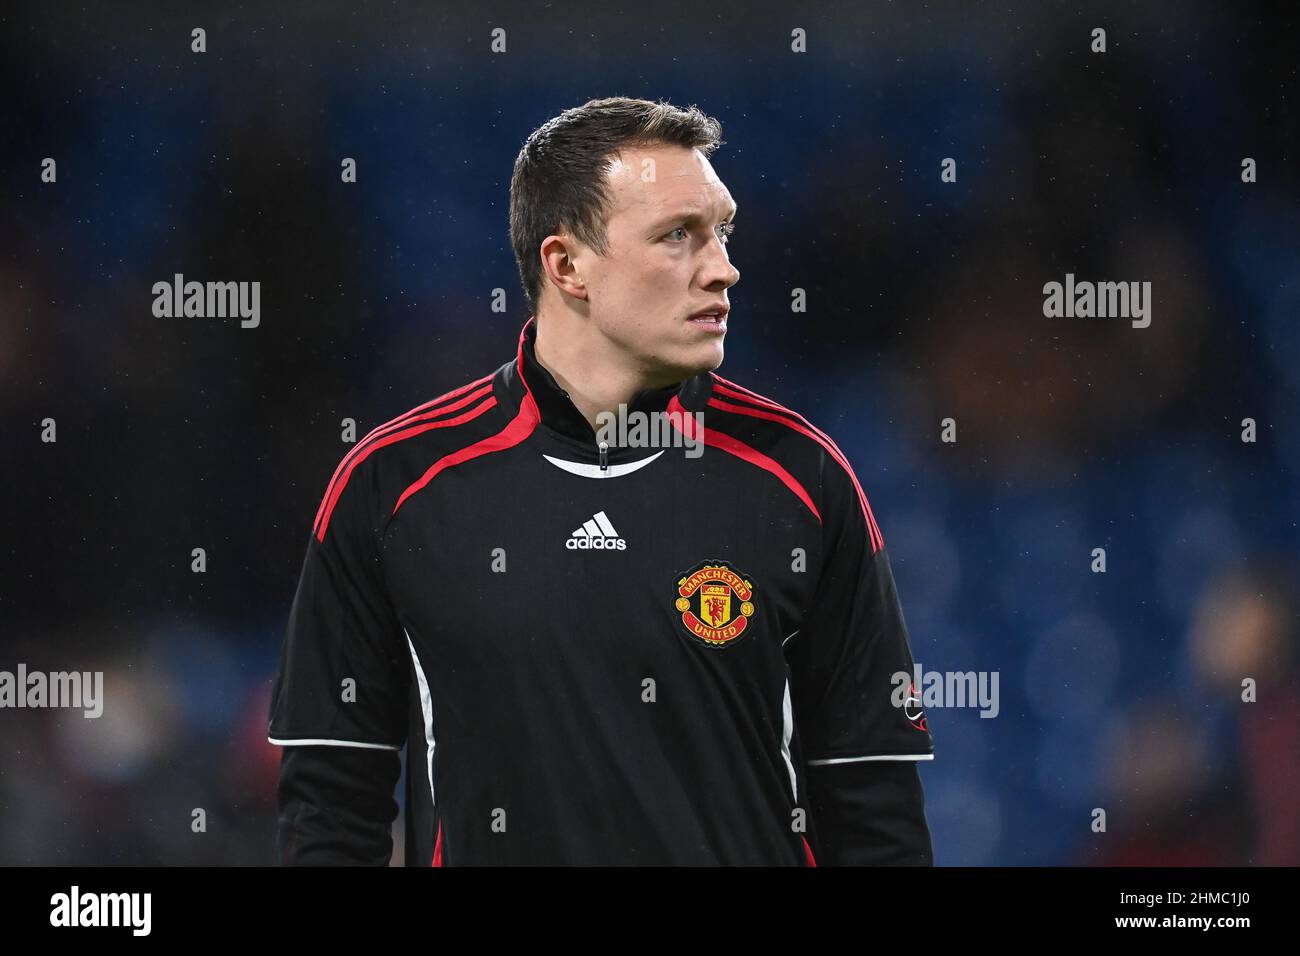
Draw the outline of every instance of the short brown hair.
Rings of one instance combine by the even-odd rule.
[[[609,161],[620,149],[659,145],[676,145],[699,150],[708,157],[721,143],[721,123],[693,106],[682,109],[665,102],[621,97],[590,100],[549,120],[529,136],[515,161],[511,183],[509,221],[511,242],[530,307],[535,314],[540,303],[544,275],[538,250],[545,237],[564,230],[603,256],[607,251],[606,219],[612,202],[604,183]]]

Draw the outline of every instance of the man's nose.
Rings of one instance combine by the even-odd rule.
[[[705,288],[719,287],[724,290],[736,284],[740,277],[740,272],[731,262],[721,238],[715,237],[710,243],[706,253],[707,260],[703,267],[701,279],[701,283]]]

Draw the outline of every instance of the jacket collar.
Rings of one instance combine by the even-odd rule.
[[[538,362],[535,353],[536,319],[533,315],[521,329],[516,359],[500,370],[501,387],[499,397],[511,416],[530,404],[535,408],[542,427],[575,451],[583,451],[595,456],[597,443],[596,433],[549,371]],[[683,408],[690,412],[703,411],[712,390],[712,374],[706,371],[676,384],[638,392],[628,404],[628,412],[665,412],[675,396]],[[611,444],[609,451],[611,460],[629,460],[645,455],[645,449],[619,448]]]

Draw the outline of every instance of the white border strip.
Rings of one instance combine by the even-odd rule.
[[[433,719],[430,689],[427,680],[408,632],[404,629],[417,678],[427,746],[427,771],[431,800],[436,808],[433,784],[433,772],[432,767],[436,746],[433,728]]]
[[[874,755],[839,758],[816,759],[805,761],[810,765],[824,765],[851,762],[874,761],[928,761],[934,759],[934,753],[928,754],[900,755]]]
[[[280,746],[311,745],[340,746],[367,749],[374,749],[400,751],[400,746],[329,739],[280,739],[268,737],[268,741],[272,744]]]
[[[787,766],[794,801],[797,806],[798,801],[796,773],[791,757],[790,746],[793,730],[793,718],[789,682],[788,678],[785,683],[782,709],[783,715],[783,732],[781,754]]]

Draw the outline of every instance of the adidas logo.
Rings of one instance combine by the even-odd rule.
[[[626,550],[626,541],[618,535],[604,511],[600,511],[578,528],[573,531],[566,544],[566,549],[575,550],[601,549],[608,550]]]

